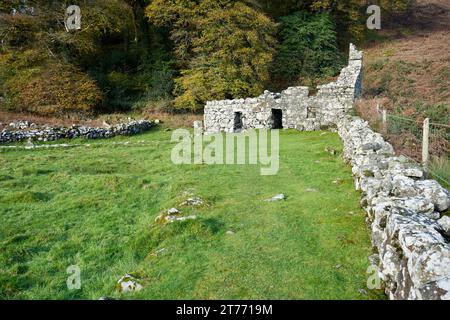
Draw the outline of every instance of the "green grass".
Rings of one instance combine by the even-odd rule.
[[[448,156],[442,156],[440,157],[432,157],[430,162],[429,167],[430,174],[432,178],[437,180],[444,188],[449,189],[450,189],[450,183],[449,185],[450,177],[450,160]]]
[[[0,299],[97,299],[102,296],[130,299],[384,299],[382,293],[371,291],[365,296],[357,291],[366,287],[366,271],[371,248],[363,213],[359,207],[359,194],[354,191],[350,167],[344,164],[339,156],[333,156],[324,151],[327,146],[342,150],[337,134],[281,132],[280,170],[277,176],[261,176],[259,166],[241,166],[173,165],[169,158],[174,144],[170,142],[170,132],[155,130],[144,135],[92,142],[90,147],[34,151],[12,150],[0,152]],[[162,211],[178,205],[189,192],[205,199],[209,205],[201,208],[182,208],[183,215],[196,214],[199,220],[167,225],[154,225],[154,219]],[[136,294],[120,294],[115,289],[116,281],[126,273],[133,273],[143,279],[144,289]],[[82,290],[69,291],[66,285],[66,270],[71,264],[81,267]],[[283,192],[287,197],[286,201],[269,203],[262,200]],[[156,257],[151,254],[164,247],[167,253]],[[130,140],[130,145],[112,144]],[[311,187],[318,192],[307,192]],[[235,235],[226,234],[231,229]],[[334,185],[333,180],[343,181]]]

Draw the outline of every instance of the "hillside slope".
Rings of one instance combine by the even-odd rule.
[[[365,49],[365,99],[374,100],[391,110],[402,106],[402,110],[406,116],[413,115],[409,109],[420,103],[431,105],[443,104],[447,106],[447,114],[450,97],[450,54],[449,50],[450,38],[450,2],[445,0],[418,0],[416,6],[410,14],[394,17],[389,22],[383,21],[382,29],[378,34],[380,39],[370,42]]]
[[[399,153],[420,161],[422,153],[422,123],[425,118],[430,118],[431,122],[430,152],[432,157],[431,170],[435,177],[445,184],[450,180],[449,142],[450,128],[450,61],[450,2],[446,0],[418,0],[411,13],[400,16],[392,17],[390,21],[382,20],[382,29],[375,35],[374,39],[365,45],[365,62],[364,97],[357,105],[357,112],[377,129],[381,130]],[[388,111],[388,125],[382,128],[380,121],[380,112],[377,112],[377,106]]]

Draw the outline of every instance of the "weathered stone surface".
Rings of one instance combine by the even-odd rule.
[[[450,230],[450,217],[448,216],[443,216],[438,222],[439,224],[445,232],[449,232]]]
[[[193,215],[189,216],[184,216],[186,217],[179,216],[180,212],[176,209],[170,209],[170,210],[159,215],[155,218],[155,223],[161,224],[165,224],[169,223],[186,221],[187,220],[193,220],[197,219],[197,216]]]
[[[441,281],[447,279],[450,272],[450,248],[439,232],[425,223],[417,220],[412,212],[410,216],[406,216],[393,209],[388,219],[384,242],[379,248],[383,263],[383,273],[390,282],[393,289],[389,294],[392,298],[399,299],[444,299],[448,292],[441,286],[446,283]]]
[[[382,149],[382,145],[378,143],[367,143],[363,145],[362,148],[363,151],[373,151],[375,152]]]
[[[400,197],[413,197],[417,195],[417,190],[415,187],[415,182],[412,178],[406,177],[402,175],[395,175],[392,179],[392,189],[391,193],[393,196]]]
[[[423,196],[431,201],[435,206],[437,211],[443,212],[450,208],[450,193],[440,185],[437,181],[433,180],[426,180],[422,181],[417,181],[415,184],[418,190],[418,193],[423,195]]]

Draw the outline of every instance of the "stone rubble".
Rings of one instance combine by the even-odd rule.
[[[133,135],[141,133],[153,128],[156,124],[151,121],[141,120],[139,121],[131,121],[128,123],[123,123],[108,127],[109,128],[97,128],[82,126],[60,127],[53,127],[47,126],[39,128],[34,124],[27,121],[22,121],[10,124],[10,129],[3,129],[0,133],[0,144],[5,143],[12,143],[26,140],[35,141],[41,141],[45,142],[50,141],[55,141],[61,139],[70,139],[79,138],[92,139],[109,138],[120,135]]]
[[[194,132],[196,136],[200,136],[203,135],[204,131],[203,130],[203,122],[201,121],[194,121],[193,128],[194,126]]]

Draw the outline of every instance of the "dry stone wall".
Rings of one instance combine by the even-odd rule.
[[[12,143],[30,139],[36,141],[53,141],[61,139],[67,139],[80,138],[91,139],[108,138],[120,135],[134,135],[148,130],[157,124],[151,121],[142,120],[140,121],[132,121],[128,123],[119,124],[105,128],[96,128],[83,126],[61,127],[53,127],[47,126],[40,128],[28,122],[22,122],[10,125],[11,129],[5,129],[0,132],[0,143]]]
[[[282,116],[282,127],[308,131],[325,129],[335,125],[336,120],[352,109],[354,100],[361,95],[362,75],[362,62],[363,56],[362,52],[357,50],[354,45],[350,45],[349,64],[341,72],[337,81],[319,87],[316,96],[309,96],[309,87],[292,87],[280,93],[272,93],[267,91],[262,95],[256,98],[215,101],[207,102],[205,109],[204,124],[206,133],[229,132],[248,129],[269,129],[274,128],[273,110],[281,110]],[[238,113],[242,124],[236,128],[236,117]]]
[[[391,145],[383,139],[381,135],[373,131],[367,122],[357,117],[345,116],[337,122],[338,132],[344,143],[344,156],[352,166],[356,188],[362,192],[361,204],[367,213],[367,219],[370,229],[373,246],[379,257],[379,274],[384,283],[385,290],[391,299],[437,299],[450,300],[450,232],[449,217],[442,214],[450,209],[450,193],[434,180],[426,180],[423,170],[403,156],[397,157]]]

